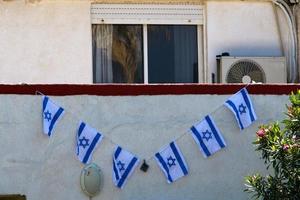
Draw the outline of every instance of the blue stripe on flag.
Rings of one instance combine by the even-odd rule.
[[[165,162],[159,153],[156,153],[155,155],[156,157],[159,161],[163,167],[166,173],[167,173],[167,177],[169,181],[169,182],[173,182],[173,181],[169,173],[169,169]]]
[[[118,171],[116,167],[116,165],[114,159],[113,160],[113,168],[116,179],[117,180],[119,180],[120,177],[119,176]]]
[[[99,134],[97,134],[93,140],[84,157],[83,162],[85,164],[86,164],[90,156],[90,155],[95,147],[95,146],[100,138],[102,136]]]
[[[79,138],[86,125],[83,121],[80,125],[78,132],[78,138]]]
[[[47,105],[49,98],[46,96],[45,95],[43,102],[43,110],[44,112]]]
[[[204,143],[202,139],[200,134],[197,129],[193,126],[192,128],[191,126],[191,129],[193,133],[197,138],[200,144],[200,145],[207,157],[211,155],[211,154]]]
[[[126,169],[120,180],[117,185],[120,189],[121,188],[124,182],[134,166],[137,161],[137,159],[135,156],[131,161],[127,168]]]
[[[117,159],[119,155],[122,150],[122,148],[118,146],[115,152],[114,157],[116,159]]]
[[[174,142],[171,142],[170,145],[171,148],[181,168],[185,176],[186,175],[188,174],[187,168],[186,170],[185,164],[184,164],[178,151],[177,150],[176,146],[175,146]]]
[[[55,123],[56,123],[57,120],[64,110],[64,109],[60,107],[59,109],[54,116],[49,127],[49,130],[48,135],[51,136],[51,133]]]
[[[241,121],[240,116],[236,107],[232,101],[228,100],[226,102],[234,111],[239,123],[241,129],[244,129],[243,125]]]
[[[208,116],[205,117],[205,118],[211,129],[215,138],[216,138],[216,140],[221,147],[224,148],[225,146],[218,133],[216,130],[216,129],[213,123],[212,122],[211,118]]]
[[[242,95],[247,106],[249,111],[250,117],[252,122],[255,121],[254,114],[253,116],[252,108],[250,102],[250,101],[246,92],[245,88],[241,90]]]

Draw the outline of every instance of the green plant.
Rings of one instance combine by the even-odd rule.
[[[290,98],[291,105],[287,106],[287,118],[282,121],[282,128],[278,122],[267,125],[262,125],[256,133],[257,136],[255,141],[252,143],[256,145],[256,151],[261,152],[261,157],[264,161],[271,174],[264,177],[263,175],[257,174],[245,177],[246,183],[246,187],[245,191],[253,194],[253,198],[257,199],[272,200],[300,200],[300,194],[300,142],[300,90],[298,90],[296,94],[291,93]]]

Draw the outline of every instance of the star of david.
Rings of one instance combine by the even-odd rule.
[[[52,117],[51,118],[51,113],[47,110],[48,111],[44,112],[44,119],[48,120],[49,121],[50,121]]]
[[[124,167],[125,165],[125,163],[123,163],[120,161],[118,161],[117,165],[119,169],[120,172],[126,169]]]
[[[173,165],[176,166],[176,162],[175,164],[176,159],[174,157],[173,159],[171,155],[168,159],[167,157],[167,163],[169,167],[169,168],[173,166]]]
[[[239,110],[241,116],[243,113],[246,113],[246,106],[243,105],[243,103],[239,105]]]
[[[209,139],[212,139],[212,133],[208,130],[204,131],[206,132],[202,132],[203,135],[202,138],[205,139],[207,140],[205,141],[209,141]]]
[[[79,138],[79,146],[82,146],[85,150],[85,147],[89,146],[89,139],[87,139],[83,136],[80,140]]]

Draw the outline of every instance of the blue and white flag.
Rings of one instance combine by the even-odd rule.
[[[237,121],[241,130],[242,130],[252,124],[257,118],[253,108],[252,103],[247,90],[244,88],[232,96],[225,102],[225,106],[229,108],[233,113],[234,114]]]
[[[191,132],[193,137],[204,157],[208,157],[226,146],[226,144],[222,136],[220,131],[217,127],[212,119],[208,114],[200,123],[192,127],[191,128]]]
[[[180,150],[175,142],[171,142],[169,145],[159,152],[155,154],[155,158],[160,167],[164,173],[167,179],[167,183],[171,183],[184,176],[188,174],[188,168],[183,156]]]
[[[50,97],[44,96],[43,97],[43,131],[45,135],[46,133],[49,137],[51,136],[56,124],[63,115],[64,113],[64,109],[61,107],[57,105],[48,98]]]
[[[92,157],[92,155],[94,151],[100,142],[102,141],[103,137],[98,131],[93,128],[89,126],[83,122],[81,122],[79,127],[76,139],[76,151],[77,157],[82,163],[87,164],[89,163]]]
[[[139,159],[131,153],[123,149],[119,146],[117,146],[113,156],[113,181],[116,186],[122,189],[124,186],[126,182],[133,172],[134,170],[137,166],[139,162]]]

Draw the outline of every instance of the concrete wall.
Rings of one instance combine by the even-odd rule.
[[[0,194],[25,194],[28,200],[52,199],[59,200],[71,199],[76,200],[88,199],[81,191],[79,183],[80,172],[83,166],[75,157],[75,136],[79,120],[83,120],[96,128],[106,136],[111,138],[118,144],[137,155],[142,159],[151,156],[161,148],[186,131],[195,123],[223,104],[229,95],[136,96],[111,97],[107,96],[76,96],[54,97],[55,101],[66,109],[66,113],[58,125],[52,139],[42,134],[41,103],[41,96],[0,95],[0,148]],[[228,146],[208,159],[204,159],[190,135],[186,135],[180,139],[178,143],[189,167],[189,175],[171,184],[167,184],[165,177],[154,160],[149,160],[150,168],[146,174],[137,169],[129,179],[123,190],[117,189],[112,182],[112,155],[114,147],[106,138],[95,152],[93,161],[102,168],[104,175],[104,186],[102,192],[93,199],[130,200],[150,200],[154,199],[163,200],[169,199],[176,200],[190,200],[203,199],[207,200],[224,199],[242,200],[249,197],[244,191],[244,176],[258,171],[265,172],[263,162],[255,151],[252,144],[258,125],[283,118],[284,105],[288,100],[288,96],[260,95],[254,95],[252,99],[258,118],[257,122],[241,133],[231,112],[224,107],[220,107],[212,116],[222,132]]]
[[[271,2],[247,2],[223,1],[225,2],[217,1],[207,1],[207,48],[208,70],[208,78],[211,82],[211,73],[216,73],[216,56],[224,52],[228,52],[233,56],[281,56],[283,55],[279,33],[275,15],[272,4]]]
[[[42,1],[38,3],[26,3],[22,0],[10,1],[6,2],[0,1],[0,83],[19,83],[23,82],[28,83],[92,83],[92,59],[91,42],[90,1]]]

